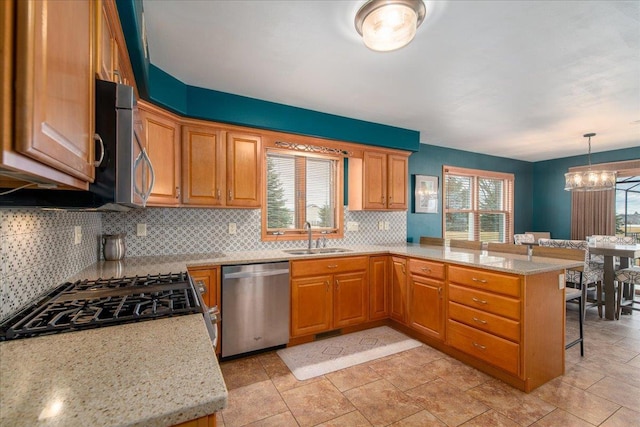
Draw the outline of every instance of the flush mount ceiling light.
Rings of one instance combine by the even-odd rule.
[[[588,164],[588,169],[583,171],[569,172],[565,174],[565,191],[577,191],[581,192],[590,191],[596,191],[611,190],[615,189],[617,171],[601,170],[591,170],[591,137],[597,135],[594,133],[588,133],[583,136],[589,138]]]
[[[426,9],[423,0],[370,0],[361,7],[355,16],[355,28],[363,38],[365,45],[369,48],[376,51],[390,51],[398,49],[406,45],[414,38],[417,28],[423,21],[426,13]]]

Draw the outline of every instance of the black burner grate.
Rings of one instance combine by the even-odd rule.
[[[73,283],[67,282],[48,294],[37,303],[19,313],[0,326],[0,340],[22,338],[55,333],[72,331],[172,316],[203,312],[197,294],[186,273],[112,279],[84,280]]]

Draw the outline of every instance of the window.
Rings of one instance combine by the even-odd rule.
[[[266,207],[263,211],[263,239],[272,240],[283,235],[306,237],[305,222],[309,222],[314,232],[335,233],[341,234],[341,216],[342,194],[341,190],[342,174],[342,158],[322,154],[304,153],[269,148],[266,152]]]
[[[616,185],[616,235],[623,235],[635,237],[637,241],[640,241],[640,176],[626,176],[624,177],[618,177]]]
[[[507,243],[513,241],[513,198],[514,178],[513,174],[509,174],[479,170],[458,168],[443,166],[444,186],[443,196],[444,200],[444,208],[443,227],[445,239],[455,239],[500,242]]]

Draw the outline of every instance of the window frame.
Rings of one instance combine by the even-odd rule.
[[[267,162],[269,153],[284,154],[291,156],[303,156],[307,158],[313,158],[326,159],[336,161],[335,192],[335,223],[336,227],[332,228],[324,227],[320,228],[316,227],[312,227],[312,237],[316,238],[322,236],[329,238],[342,238],[344,235],[344,227],[343,223],[344,211],[344,163],[343,156],[325,153],[319,153],[308,151],[282,148],[269,144],[265,144],[263,151],[264,166],[263,180],[264,184],[262,189],[264,204],[261,211],[261,237],[262,241],[287,241],[304,240],[308,239],[308,230],[301,229],[267,229],[268,199],[268,180],[267,176],[268,172]],[[295,200],[296,206],[296,211],[293,215],[299,215],[302,211],[306,212],[306,206],[301,205],[302,198]],[[302,187],[306,186],[306,182],[297,183]],[[296,218],[296,222],[301,221],[301,218]],[[304,210],[300,209],[303,206]]]
[[[502,243],[513,243],[514,225],[515,174],[475,169],[463,168],[443,165],[442,170],[442,175],[443,187],[441,205],[443,206],[442,223],[442,235],[447,240],[447,214],[456,213],[465,213],[473,215],[473,241],[480,241],[481,223],[480,218],[482,214],[505,214],[505,241]],[[447,204],[447,175],[470,177],[472,178],[471,189],[471,209],[450,209]],[[504,181],[506,185],[503,191],[503,210],[483,210],[479,209],[479,179],[496,179]]]

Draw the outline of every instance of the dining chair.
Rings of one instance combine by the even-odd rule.
[[[579,338],[565,344],[565,349],[570,348],[580,343],[580,350],[581,356],[584,356],[584,342],[583,319],[584,308],[586,295],[585,288],[581,289],[577,287],[569,287],[565,285],[565,301],[578,303]],[[539,246],[532,247],[532,255],[535,256],[581,261],[585,261],[585,251],[581,249],[575,249],[559,247]],[[577,273],[578,277],[578,283],[582,283],[582,275],[584,271],[583,267],[578,267],[571,270]]]
[[[627,244],[635,244],[635,237],[629,236],[592,235],[587,237],[587,241],[593,241],[596,245],[600,243]],[[591,261],[598,262],[604,264],[604,255],[591,255]],[[616,258],[614,263],[614,267],[616,270],[620,263],[619,258]]]
[[[631,267],[620,269],[616,271],[616,279],[617,287],[616,291],[617,295],[616,302],[616,311],[615,318],[619,319],[623,307],[631,310],[640,311],[640,300],[636,299],[636,294],[635,285],[640,285],[640,267],[632,266]],[[623,305],[622,297],[623,295],[628,296]],[[634,306],[636,303],[638,306]]]
[[[575,269],[567,270],[567,274],[566,281],[581,289],[583,294],[583,318],[586,314],[586,309],[590,307],[597,307],[599,317],[602,317],[602,307],[604,303],[602,291],[602,284],[604,277],[604,268],[602,264],[590,261],[588,241],[584,240],[546,239],[538,239],[539,247],[549,247],[573,249],[579,249],[584,251],[584,264],[581,270]]]
[[[549,239],[551,238],[551,233],[549,232],[539,232],[529,231],[525,231],[525,234],[533,234],[534,236],[534,243],[537,243],[540,238],[544,238]]]
[[[420,245],[439,246],[444,246],[445,242],[446,241],[442,238],[435,237],[421,236],[420,239]]]
[[[525,234],[514,234],[514,242],[516,245],[520,245],[524,243],[535,243],[535,237],[533,234],[527,233],[523,233]]]
[[[451,239],[450,241],[449,239],[449,245],[450,247],[461,248],[473,249],[478,250],[482,250],[482,243],[481,241],[459,240],[455,239]]]
[[[525,245],[511,244],[505,243],[489,242],[486,249],[490,252],[500,252],[507,253],[524,255],[528,255],[529,248]]]

